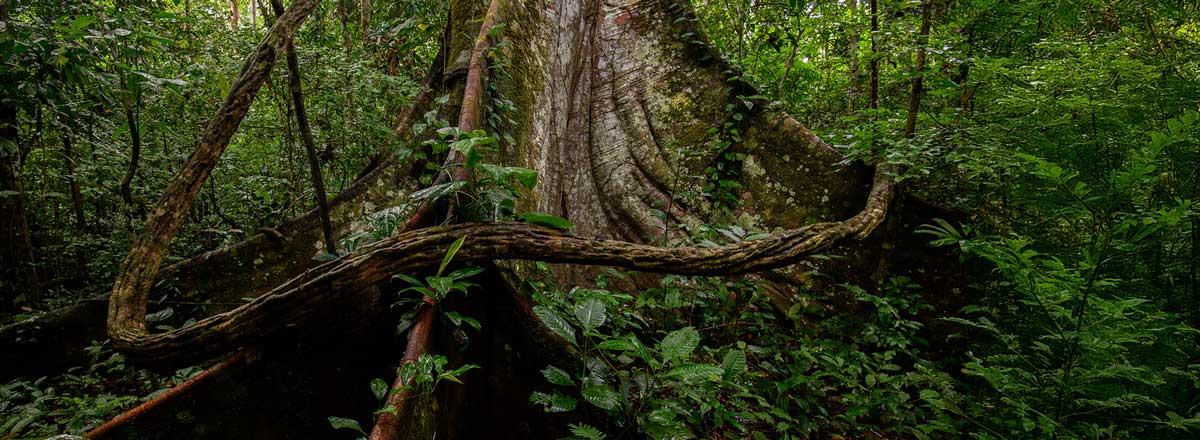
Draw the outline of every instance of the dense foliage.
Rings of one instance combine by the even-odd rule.
[[[578,439],[639,435],[654,438],[1192,438],[1200,433],[1200,70],[1200,5],[1176,0],[1032,0],[818,1],[696,0],[702,30],[748,83],[854,159],[902,164],[905,190],[956,215],[920,227],[932,244],[954,248],[976,283],[946,292],[896,276],[880,286],[840,285],[836,292],[813,293],[802,308],[780,317],[751,280],[666,276],[659,288],[622,293],[608,283],[627,275],[609,271],[590,289],[529,280],[537,316],[584,355],[581,365],[547,365],[530,401],[553,413],[601,412],[610,422],[604,426],[570,425]],[[273,15],[259,4],[200,1],[6,2],[0,13],[0,161],[11,164],[17,185],[0,188],[7,210],[20,199],[31,257],[0,280],[5,323],[106,290],[147,212],[169,179]],[[443,1],[325,2],[296,38],[308,108],[326,188],[332,194],[347,186],[367,163],[393,142],[391,122],[417,89],[446,21]],[[282,62],[242,125],[171,248],[176,260],[237,241],[315,206]],[[197,373],[189,368],[168,379],[132,368],[98,342],[91,366],[51,378],[19,380],[0,386],[0,438],[84,431],[165,386]],[[529,170],[481,162],[470,164],[486,178],[469,183],[474,199],[464,207],[477,220],[513,218],[521,192],[537,182]],[[431,113],[423,122],[440,136],[399,151],[414,161],[452,149],[482,148],[505,135],[501,116],[513,103],[493,92],[487,130],[459,133]],[[429,355],[404,371],[426,390],[472,370]],[[400,277],[428,297],[465,294],[476,269],[425,278]],[[700,246],[755,238],[744,226],[709,225],[685,231],[685,243]],[[720,207],[737,204],[719,188],[738,176],[718,173],[703,191]],[[721,126],[721,153],[737,157],[737,132]],[[453,182],[416,195],[435,198],[464,189],[466,182]],[[342,254],[387,233],[343,239]],[[468,316],[445,314],[468,334],[480,325]],[[525,220],[567,229],[570,223],[525,213]],[[333,426],[358,429],[358,422],[331,414]],[[370,385],[381,400],[387,390],[386,377]],[[831,295],[849,307],[853,314],[828,306]],[[504,60],[497,59],[492,75],[503,75]]]
[[[0,102],[15,111],[15,144],[5,146],[4,155],[20,159],[22,194],[4,197],[23,197],[31,242],[38,250],[34,263],[43,285],[4,285],[5,296],[14,291],[21,304],[35,305],[38,295],[51,302],[75,299],[83,292],[105,292],[129,245],[165,184],[191,151],[196,134],[228,90],[245,57],[263,36],[272,13],[243,4],[241,20],[232,21],[228,2],[150,1],[140,2],[9,2],[0,48],[5,85]],[[303,72],[305,102],[320,155],[326,188],[333,194],[347,186],[388,140],[397,110],[409,100],[433,54],[445,11],[435,5],[421,3],[379,4],[369,28],[360,29],[358,20],[331,3],[297,36],[296,44]],[[171,252],[176,259],[245,239],[259,227],[272,227],[313,207],[310,183],[286,81],[287,67],[280,63],[270,84],[265,87],[193,209]],[[141,147],[137,154],[130,148],[136,136]],[[71,184],[78,184],[79,199],[73,199]]]
[[[959,359],[942,359],[938,368],[950,378],[904,404],[949,415],[950,425],[912,419],[883,429],[912,434],[940,429],[987,438],[1063,436],[1089,438],[1192,437],[1200,426],[1198,345],[1200,253],[1200,143],[1197,107],[1200,102],[1200,9],[1188,2],[1158,1],[1110,2],[974,1],[875,2],[728,2],[712,0],[700,3],[708,34],[749,77],[784,106],[855,157],[886,160],[907,166],[903,179],[911,193],[962,212],[970,221],[962,225],[942,222],[923,228],[937,244],[958,246],[965,261],[978,260],[993,270],[978,283],[979,298],[960,310],[937,310],[938,320],[959,325],[950,342],[968,345]],[[905,137],[904,128],[913,77],[923,78],[916,130]],[[884,413],[869,413],[858,421],[865,425],[892,420]],[[868,91],[872,75],[877,75],[879,101],[872,104]],[[929,56],[923,69],[916,70],[918,50]],[[880,361],[863,360],[868,369]]]

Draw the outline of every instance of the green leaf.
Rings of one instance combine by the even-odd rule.
[[[619,403],[620,396],[617,392],[607,385],[591,385],[583,389],[581,393],[585,400],[598,407],[607,410],[611,410],[617,407]]]
[[[597,348],[605,350],[620,351],[633,351],[637,350],[637,346],[627,339],[609,339],[597,344]]]
[[[674,368],[667,373],[667,376],[687,382],[696,382],[706,380],[713,380],[720,379],[725,370],[721,368],[713,365],[699,364],[692,363],[679,366]]]
[[[556,385],[569,386],[574,385],[574,382],[570,375],[565,371],[561,369],[551,365],[540,371],[546,379],[551,383]]]
[[[722,364],[724,370],[723,377],[724,379],[729,380],[733,378],[738,374],[745,372],[747,367],[747,361],[745,353],[741,350],[735,350],[737,349],[728,351],[723,359]]]
[[[434,185],[412,193],[410,197],[414,199],[421,199],[434,200],[459,192],[465,186],[467,182],[461,181],[456,181],[437,185]]]
[[[73,31],[79,31],[84,29],[93,23],[97,21],[97,18],[92,16],[80,16],[71,22],[69,26]]]
[[[458,127],[454,126],[455,127],[444,127],[437,130],[437,132],[443,139],[453,137],[458,137],[467,133]]]
[[[478,148],[472,148],[465,153],[466,157],[466,163],[465,167],[469,170],[473,170],[483,158]]]
[[[605,304],[599,300],[595,299],[591,299],[574,305],[574,314],[581,324],[582,328],[587,332],[598,328],[604,324],[606,320],[606,311]]]
[[[328,420],[331,426],[335,429],[352,429],[364,435],[367,435],[356,420],[347,418],[330,416]]]
[[[0,159],[8,157],[17,155],[19,151],[18,145],[13,141],[9,139],[0,138]],[[17,191],[11,191],[15,193]]]
[[[481,330],[481,324],[475,319],[468,316],[464,316],[457,312],[451,311],[447,311],[443,314],[457,327],[461,327],[463,322],[477,330]]]
[[[426,280],[427,285],[431,288],[436,295],[431,295],[435,300],[440,301],[446,297],[450,291],[453,282],[450,278],[437,276],[432,277],[427,277]]]
[[[675,360],[681,360],[689,357],[698,345],[699,341],[699,334],[693,327],[686,327],[672,332],[665,337],[660,344],[659,349],[667,362]]]
[[[465,154],[475,149],[471,148],[474,144],[471,139],[467,138],[468,139],[463,139],[450,143],[450,148],[461,153]]]
[[[552,394],[548,394],[543,392],[535,392],[531,394],[530,399],[531,402],[542,404],[544,407],[544,411],[549,413],[566,412],[573,410],[577,407],[577,400],[571,397],[556,391]]]
[[[564,218],[540,212],[526,212],[517,216],[518,220],[537,225],[549,227],[561,230],[568,230],[573,227],[573,223]]]
[[[570,326],[566,320],[555,312],[543,306],[535,306],[533,309],[535,314],[542,320],[544,324],[554,332],[573,344],[577,343],[576,342],[574,329]]]
[[[570,424],[570,429],[573,435],[588,440],[602,440],[606,438],[606,435],[596,428],[586,424]]]
[[[452,243],[442,261],[437,272],[437,276],[440,277],[443,272],[458,251],[464,243],[467,237],[464,235]]]
[[[466,267],[455,271],[450,273],[447,277],[456,280],[460,280],[471,277],[483,272],[485,270],[481,267]]]
[[[405,387],[413,381],[419,373],[415,364],[413,363],[405,363],[398,369],[397,375],[400,383],[406,384]]]
[[[396,407],[392,405],[386,405],[386,406],[377,411],[373,414],[377,415],[387,413],[385,414],[390,414],[395,417],[399,417],[398,411]]]
[[[401,274],[396,274],[391,278],[396,279],[400,279],[405,281],[412,285],[422,287],[425,285],[421,281],[416,278],[409,275]]]
[[[167,307],[157,312],[148,314],[145,317],[146,322],[151,323],[155,323],[167,320],[174,315],[174,309],[171,307]]]
[[[388,385],[383,379],[376,378],[371,381],[370,386],[373,393],[377,399],[382,400],[386,396],[388,389]]]
[[[480,367],[477,365],[471,364],[467,364],[459,368],[439,374],[439,379],[446,380],[461,384],[464,383],[458,378],[467,372]]]
[[[538,175],[536,171],[530,169],[514,167],[512,176],[523,186],[528,189],[532,189],[536,184],[538,179]]]

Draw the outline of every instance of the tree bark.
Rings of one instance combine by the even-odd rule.
[[[87,231],[87,224],[85,215],[84,204],[81,189],[76,172],[75,156],[71,134],[67,132],[65,126],[61,136],[64,149],[64,160],[71,197],[74,216],[77,230],[81,233]]]
[[[71,198],[76,230],[80,237],[86,236],[88,230],[85,215],[84,202],[76,173],[75,156],[73,148],[71,134],[67,132],[68,128],[64,125],[61,129],[61,137],[64,149],[64,160]],[[86,280],[88,276],[87,267],[87,255],[81,250],[75,250],[75,256],[77,273],[80,279]]]
[[[870,0],[871,28],[871,42],[870,46],[871,52],[871,58],[869,64],[870,85],[869,86],[869,107],[874,110],[877,110],[879,105],[878,89],[879,83],[879,66],[878,41],[879,37],[878,14],[878,0]]]
[[[336,254],[337,248],[332,224],[329,214],[330,210],[320,163],[306,113],[302,92],[301,75],[295,48],[294,41],[289,40],[286,46],[286,59],[288,70],[288,87],[294,106],[302,143],[309,161],[310,177],[312,181],[319,215],[326,252]],[[284,11],[281,0],[270,0],[276,16],[281,16]]]
[[[348,25],[350,19],[349,16],[349,9],[348,0],[337,0],[338,4],[337,8],[340,25],[343,49],[348,56],[352,46],[352,40]]]
[[[926,47],[931,25],[931,0],[926,0],[922,6],[921,22],[917,42],[914,68],[915,72],[910,84],[910,91],[907,104],[906,121],[904,128],[904,137],[911,138],[915,132],[923,88],[924,71],[926,62]]]
[[[360,10],[360,29],[362,44],[366,45],[370,33],[370,29],[372,12],[372,6],[370,0],[360,0],[359,8]]]
[[[230,0],[231,8],[231,30],[236,32],[239,26],[240,16],[240,8],[237,0]]]
[[[138,170],[141,152],[141,139],[137,116],[135,112],[135,105],[139,104],[140,97],[125,96],[124,109],[127,127],[129,131],[131,143],[130,158],[126,172],[120,184],[120,191],[125,207],[127,222],[131,223],[134,212],[134,201],[132,195],[132,183]],[[127,81],[122,81],[126,86],[126,94],[135,94],[129,90]]]
[[[848,113],[854,113],[856,101],[860,93],[859,76],[859,60],[858,58],[860,33],[859,28],[859,19],[857,16],[857,5],[859,0],[849,0],[848,5],[850,13],[849,40],[848,54],[849,60],[849,81],[850,85],[848,103]]]
[[[958,103],[961,114],[966,115],[971,113],[973,109],[974,88],[970,84],[970,69],[971,63],[969,60],[974,49],[974,23],[968,25],[966,31],[966,44],[968,48],[966,55],[967,60],[965,60],[959,64],[958,71],[955,80],[960,88],[961,92],[958,98]]]
[[[777,95],[780,99],[784,99],[784,88],[787,77],[788,77],[793,66],[798,53],[798,50],[800,45],[799,40],[803,33],[803,29],[797,30],[796,39],[791,52],[785,65],[785,69],[778,82],[777,89]]]

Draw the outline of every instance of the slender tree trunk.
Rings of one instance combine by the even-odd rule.
[[[878,26],[878,0],[870,0],[871,28],[871,58],[869,64],[870,85],[869,86],[869,107],[873,110],[877,110],[879,105],[878,96],[879,69],[878,38],[879,27]]]
[[[786,63],[784,71],[778,82],[777,91],[777,97],[780,99],[784,99],[784,90],[785,82],[789,75],[798,54],[798,49],[801,44],[800,40],[804,32],[804,27],[798,25],[794,27],[797,29],[795,39],[793,43],[793,47]]]
[[[368,39],[372,14],[372,6],[370,0],[360,0],[360,30],[362,43],[365,45]]]
[[[120,186],[120,190],[126,211],[127,223],[132,223],[134,205],[134,201],[132,195],[132,183],[137,173],[140,161],[141,147],[141,137],[135,107],[141,99],[135,95],[133,98],[127,96],[125,99],[125,104],[124,108],[127,126],[130,135],[131,145],[130,158],[126,172]],[[127,93],[133,94],[133,92],[127,90]]]
[[[926,0],[922,8],[921,23],[918,38],[915,58],[914,75],[911,81],[910,93],[908,98],[904,136],[909,139],[915,132],[921,98],[923,91],[923,82],[927,51],[926,50],[927,40],[931,25],[931,18],[932,0]]]
[[[319,158],[315,147],[311,129],[308,123],[302,93],[301,74],[293,41],[289,41],[286,46],[286,60],[289,73],[288,78],[288,88],[291,95],[302,142],[309,161],[310,173],[320,216],[323,236],[327,252],[336,254],[337,248],[332,226],[329,215],[329,206]],[[281,0],[270,0],[276,16],[282,16],[284,9]]]
[[[352,46],[352,39],[348,29],[349,15],[349,7],[348,0],[338,0],[338,12],[340,23],[343,49],[348,56]]]
[[[240,15],[240,8],[237,0],[230,0],[231,8],[231,28],[234,32],[239,28]]]
[[[75,155],[71,135],[64,130],[61,136],[64,148],[64,159],[71,196],[73,210],[77,228],[81,233],[87,230],[87,224],[85,216],[84,203],[79,182],[76,173]]]
[[[854,113],[856,101],[860,93],[859,86],[859,62],[858,58],[859,46],[859,24],[857,14],[857,4],[859,0],[849,0],[848,3],[850,13],[849,40],[848,56],[849,58],[849,84],[850,82],[848,105],[848,113]]]
[[[1190,236],[1191,240],[1189,264],[1189,279],[1192,296],[1194,300],[1200,301],[1200,219],[1194,217],[1191,222],[1191,229]]]
[[[85,215],[84,202],[76,171],[75,157],[71,134],[67,131],[68,127],[63,125],[61,137],[64,149],[64,160],[71,198],[77,233],[82,237],[86,234],[88,229]],[[81,279],[87,279],[87,255],[81,251],[76,251],[75,259],[77,272]]]
[[[823,62],[825,66],[825,81],[824,89],[828,92],[831,88],[831,80],[832,66],[833,62],[830,51],[830,34],[828,31],[824,33],[823,40],[823,48],[822,52],[823,56]]]
[[[968,84],[970,71],[970,61],[965,61],[959,64],[957,81],[961,90],[959,98],[959,106],[962,114],[970,114],[973,109],[974,88]],[[967,45],[968,49],[966,58],[970,60],[974,46],[974,32],[973,24],[968,26],[967,31]]]

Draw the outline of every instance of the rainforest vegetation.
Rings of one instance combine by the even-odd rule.
[[[1183,439],[1200,437],[1200,2],[1179,0],[0,0],[0,439],[49,438],[541,438]]]

